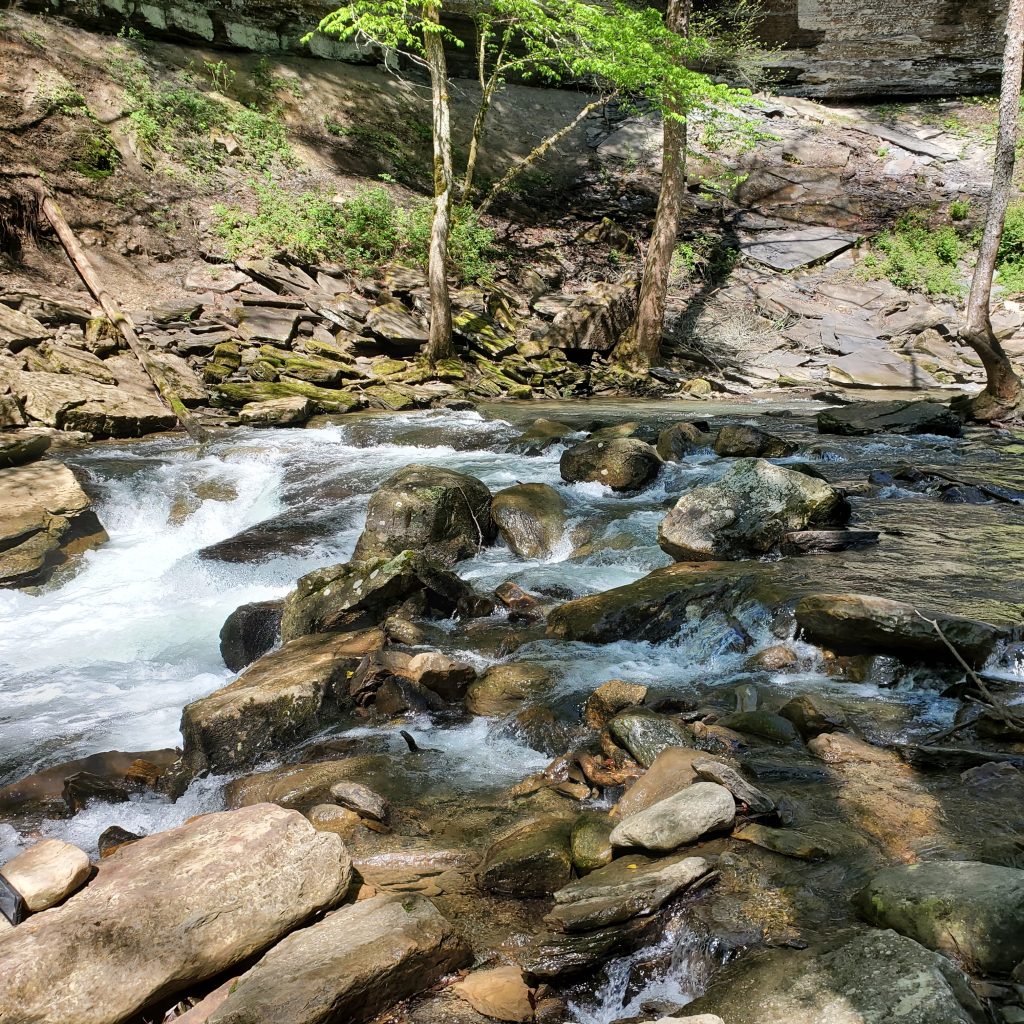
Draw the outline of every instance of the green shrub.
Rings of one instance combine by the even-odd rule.
[[[971,211],[971,204],[969,200],[955,200],[950,204],[949,211],[950,219],[955,222],[963,222],[969,218]]]
[[[238,161],[254,170],[265,171],[276,163],[288,166],[296,162],[278,109],[263,111],[253,107],[239,107],[203,92],[192,74],[181,71],[173,81],[154,80],[139,55],[123,51],[110,61],[111,72],[124,89],[130,104],[128,115],[130,130],[141,147],[153,154],[161,153],[184,164],[197,174],[214,171],[229,159],[227,150],[215,141],[215,134],[230,136],[238,143]],[[219,89],[229,88],[233,75],[222,65],[207,65]]]
[[[1010,295],[1024,294],[1024,200],[1010,203],[1007,212],[1005,224],[997,259],[998,282]]]
[[[214,208],[215,228],[232,256],[249,255],[288,257],[304,263],[337,262],[359,273],[372,273],[388,263],[398,262],[425,267],[428,258],[432,203],[425,200],[408,209],[399,206],[383,186],[364,188],[340,204],[324,191],[309,191],[295,196],[270,181],[254,183],[255,209],[251,212],[220,205]],[[492,279],[493,273],[494,232],[480,224],[473,211],[466,207],[453,208],[450,244],[452,270],[461,281]]]
[[[872,241],[872,250],[861,263],[862,274],[870,278],[886,278],[899,287],[932,295],[959,296],[964,290],[958,271],[960,262],[969,250],[968,244],[951,225],[932,227],[924,213],[909,213],[900,217],[893,229],[881,233]]]

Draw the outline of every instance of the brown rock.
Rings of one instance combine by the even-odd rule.
[[[26,850],[1,867],[0,873],[21,895],[30,911],[39,912],[61,903],[85,883],[92,871],[88,855],[76,846],[56,839],[45,839]]]
[[[596,729],[602,729],[619,712],[628,707],[642,704],[646,696],[648,688],[644,685],[616,679],[603,683],[588,697],[584,709],[584,716],[587,724]]]
[[[479,1013],[496,1020],[512,1022],[526,1022],[534,1019],[534,1011],[530,1001],[530,988],[524,979],[521,968],[511,966],[474,971],[452,986],[452,991]]]
[[[698,780],[699,776],[693,766],[694,762],[706,756],[701,750],[678,747],[668,747],[659,754],[647,772],[631,786],[615,806],[614,813],[622,819],[635,814],[670,796],[674,795]]]

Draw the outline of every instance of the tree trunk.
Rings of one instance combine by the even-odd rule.
[[[668,287],[678,230],[678,225],[686,183],[687,122],[665,116],[663,128],[663,165],[660,195],[645,263],[635,320],[616,346],[614,355],[619,362],[635,369],[646,369],[660,360]],[[665,23],[671,30],[681,35],[688,35],[692,0],[669,0]]]
[[[986,372],[987,382],[985,389],[969,403],[968,408],[973,418],[988,421],[1012,414],[1021,404],[1021,383],[994,333],[990,315],[992,284],[1011,191],[1019,129],[1020,103],[1024,65],[1024,0],[1011,0],[1007,18],[1003,73],[999,109],[999,124],[992,187],[984,232],[974,273],[962,338],[978,353]]]
[[[431,308],[429,334],[425,355],[430,363],[452,356],[452,313],[447,278],[447,271],[453,183],[453,175],[448,78],[443,38],[439,31],[427,29],[424,33],[425,54],[429,69],[432,89],[432,117],[435,199],[428,259],[428,282]],[[433,3],[424,5],[424,20],[440,26],[439,8]]]

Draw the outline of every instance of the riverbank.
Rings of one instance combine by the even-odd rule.
[[[977,992],[1010,1021],[1016,992],[971,932],[956,931],[959,952],[921,926],[882,917],[910,939],[867,929],[858,894],[885,866],[919,862],[1016,864],[1013,842],[1020,833],[1020,746],[975,726],[929,742],[964,719],[965,674],[934,645],[870,632],[837,645],[814,633],[801,602],[811,594],[862,593],[1012,629],[1020,624],[1016,546],[1023,483],[1013,435],[985,430],[959,437],[819,434],[820,403],[686,403],[611,401],[544,406],[548,421],[535,423],[536,404],[502,404],[477,410],[350,414],[305,430],[229,430],[202,451],[179,437],[96,444],[64,458],[79,475],[111,540],[68,564],[41,590],[0,595],[7,714],[4,779],[56,768],[20,805],[6,789],[6,857],[42,836],[74,841],[94,857],[135,835],[182,835],[175,857],[192,858],[192,815],[271,800],[298,809],[323,835],[340,833],[361,882],[346,885],[358,908],[391,893],[426,896],[472,948],[475,982],[425,991],[439,975],[422,966],[402,994],[421,994],[387,1019],[480,1021],[479,1012],[529,1019],[531,990],[543,1019],[601,1023],[682,1013],[690,1000],[731,1022],[751,1019],[742,998],[757,999],[761,1021],[795,1019],[786,973],[798,969],[807,1005],[822,1006],[842,991],[861,1021],[882,1020],[878,994],[920,972],[924,1020],[966,1020],[979,1011],[951,966],[916,944],[935,945],[985,982]],[[281,733],[273,716],[254,733],[246,714],[186,735],[186,762],[201,750],[212,771],[170,800],[190,779],[173,766],[181,709],[192,701],[192,723],[211,722],[203,700],[235,678],[221,662],[219,629],[236,606],[286,598],[299,577],[349,560],[366,525],[367,502],[410,463],[480,479],[494,497],[526,483],[552,489],[561,515],[543,550],[525,554],[515,531],[498,537],[466,520],[470,557],[455,552],[454,573],[499,610],[430,611],[439,582],[400,600],[358,598],[369,619],[342,628],[382,629],[389,640],[381,655],[332,655],[353,680]],[[878,532],[878,544],[827,554],[787,555],[677,568],[658,542],[659,525],[678,500],[720,484],[747,459],[720,430],[746,422],[794,447],[770,462],[809,482],[819,474],[849,497],[852,530]],[[612,865],[687,866],[652,890],[642,874],[614,899],[600,887],[610,828],[668,797],[725,782],[729,814],[669,853],[620,846]],[[566,480],[564,452],[625,437],[643,446],[683,419],[695,423],[651,481],[619,493],[596,481]],[[160,889],[143,842],[127,842],[65,908],[33,915],[38,930],[51,914],[69,914],[120,860]],[[984,677],[1010,705],[1020,698],[1015,645],[985,654]],[[561,931],[577,897],[558,895],[578,874],[597,915]],[[441,971],[470,964],[442,926],[429,926]],[[133,751],[134,770],[111,759],[60,770],[59,763],[112,748]],[[942,886],[977,910],[984,871]],[[304,654],[288,682],[298,700],[320,671]],[[257,708],[274,680],[272,653],[239,678],[259,680]],[[616,612],[598,634],[589,604],[612,593]],[[530,595],[504,608],[492,594],[510,581]],[[152,926],[174,935],[163,899],[152,900]],[[409,656],[437,650],[432,676],[410,668]],[[223,977],[215,972],[181,988],[197,998]],[[882,957],[894,973],[883,980],[855,966]],[[634,611],[636,586],[673,572],[668,589],[649,583]],[[359,786],[387,800],[386,815],[372,810]],[[298,1021],[294,1005],[262,1002]],[[216,906],[215,885],[198,897]]]

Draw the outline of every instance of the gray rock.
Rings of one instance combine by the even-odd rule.
[[[659,526],[658,540],[661,547],[678,561],[688,560],[697,561],[756,557],[774,549],[788,532],[814,526],[840,525],[848,519],[850,510],[846,499],[827,483],[759,459],[739,459],[718,481],[698,487],[684,494]]]
[[[703,757],[693,761],[693,769],[699,777],[723,786],[731,792],[736,801],[747,805],[751,813],[758,814],[769,813],[775,809],[775,802],[760,790],[747,781],[734,769],[725,763],[708,758]]]
[[[226,618],[219,635],[220,652],[226,666],[233,672],[239,671],[252,663],[273,648],[279,638],[283,602],[278,600],[248,603],[239,607]]]
[[[384,894],[341,908],[311,926],[295,931],[276,945],[236,981],[223,1003],[208,1017],[208,1024],[285,1024],[337,1024],[342,1021],[361,1024],[437,982],[444,975],[471,962],[469,948],[444,916],[424,897],[412,894]]]
[[[639,489],[657,477],[662,464],[657,452],[651,445],[633,438],[617,438],[608,440],[588,440],[564,451],[560,459],[560,472],[563,480],[570,482],[596,482],[604,484],[616,491],[631,491]]]
[[[793,723],[780,715],[761,709],[737,712],[719,720],[718,724],[726,728],[748,735],[752,735],[779,744],[789,744],[799,740],[799,735]]]
[[[650,768],[661,752],[670,747],[686,746],[690,738],[684,727],[673,719],[644,707],[639,706],[625,709],[610,720],[607,727],[613,738],[631,754],[635,760],[645,768]]]
[[[346,894],[352,875],[351,861],[339,836],[316,832],[300,813],[264,804],[235,811],[203,815],[181,826],[128,844],[103,861],[95,879],[65,904],[33,917],[0,938],[0,1004],[6,1013],[16,1007],[16,1019],[43,1024],[120,1024],[159,1000],[195,986],[265,950],[316,913],[336,906]]]
[[[859,436],[882,432],[907,435],[924,434],[958,437],[962,434],[962,424],[958,417],[945,406],[929,401],[860,402],[837,409],[827,409],[817,415],[818,432],[851,436]]]
[[[1024,870],[979,862],[930,862],[889,867],[876,874],[856,898],[857,907],[870,923],[907,935],[929,948],[960,958],[982,973],[1009,973],[1024,957]]]
[[[290,642],[252,665],[235,682],[185,706],[180,727],[184,738],[184,760],[194,770],[231,771],[251,766],[267,753],[309,737],[339,716],[348,703],[348,680],[368,652],[378,649],[384,642],[383,633],[378,628],[362,632],[307,636]]]
[[[367,818],[380,822],[385,822],[389,814],[389,805],[385,798],[367,786],[358,783],[345,781],[331,786],[330,793],[333,799],[343,807],[353,810],[362,817]]]
[[[714,442],[715,453],[721,457],[736,457],[779,458],[791,455],[798,449],[796,445],[753,426],[740,424],[722,426]]]
[[[796,622],[810,639],[844,653],[875,653],[883,651],[911,658],[954,661],[953,655],[931,624],[921,617],[914,606],[870,595],[852,594],[817,594],[803,597],[796,606]],[[961,655],[976,667],[982,665],[999,641],[1008,637],[1008,631],[987,623],[927,610],[920,613],[935,622]]]
[[[987,1018],[966,977],[951,961],[892,931],[859,931],[845,933],[827,944],[803,950],[773,949],[737,958],[718,975],[706,993],[685,1007],[689,1014],[714,1013],[729,1022],[756,1022],[760,1024],[984,1024]]]
[[[491,515],[503,540],[516,555],[529,559],[540,559],[550,557],[564,536],[566,520],[564,503],[557,490],[549,485],[536,483],[514,485],[494,494],[491,506]]]
[[[420,350],[427,340],[427,332],[398,301],[393,301],[383,305],[374,307],[367,312],[366,323],[370,330],[396,352],[412,354]]]
[[[381,485],[370,500],[365,528],[357,543],[353,556],[356,561],[396,555],[406,550],[414,550],[446,566],[471,556],[494,540],[496,529],[491,517],[491,495],[487,487],[475,478],[436,466],[412,464],[396,472]]]
[[[700,857],[679,856],[653,861],[643,857],[627,857],[619,859],[554,893],[556,907],[544,920],[562,932],[581,932],[617,924],[635,917],[653,914],[670,900],[708,875],[711,869],[707,861]]]
[[[0,873],[20,895],[31,912],[43,911],[60,903],[80,888],[87,880],[91,872],[91,865],[88,855],[78,847],[57,839],[45,839],[35,844],[0,867]]]
[[[692,842],[709,832],[732,827],[735,816],[735,804],[732,794],[725,787],[709,782],[697,782],[675,794],[623,820],[611,834],[612,846],[625,847],[638,847],[658,852],[668,852],[686,843]]]

